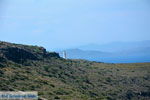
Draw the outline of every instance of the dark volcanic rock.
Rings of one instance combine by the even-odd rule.
[[[7,47],[9,48],[4,48],[0,49],[0,51],[4,54],[7,59],[17,63],[22,63],[22,61],[26,61],[27,59],[30,60],[38,60],[38,59],[35,55],[30,52],[23,49],[22,49],[15,47]]]
[[[40,60],[46,58],[46,59],[48,58],[55,57],[60,58],[59,54],[54,52],[47,52],[45,48],[36,46],[31,46],[25,45],[15,44],[4,42],[0,42],[0,62],[4,61],[6,59],[12,61],[16,63],[22,63],[27,61],[28,60]]]
[[[48,52],[47,52],[44,57],[49,58],[53,57],[60,58],[59,54],[55,52],[50,52],[52,53]]]

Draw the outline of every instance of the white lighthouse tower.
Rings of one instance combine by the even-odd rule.
[[[66,59],[67,59],[67,56],[66,51],[63,51],[63,58]]]

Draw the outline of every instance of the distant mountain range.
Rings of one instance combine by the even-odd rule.
[[[115,42],[103,45],[93,44],[92,44],[81,46],[76,49],[69,49],[65,50],[67,53],[67,57],[71,59],[84,59],[92,61],[106,62],[111,63],[125,63],[142,62],[150,62],[150,42],[148,39],[147,41],[129,42]],[[59,51],[59,52],[62,57],[62,51]]]

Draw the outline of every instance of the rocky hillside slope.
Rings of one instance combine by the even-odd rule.
[[[111,64],[92,62],[84,60],[66,60],[60,57],[57,53],[53,52],[47,52],[45,48],[41,47],[16,44],[4,42],[0,42],[0,91],[38,91],[40,98],[44,98],[48,100],[150,100],[150,63],[145,63],[123,64]]]

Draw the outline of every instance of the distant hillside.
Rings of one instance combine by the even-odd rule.
[[[110,55],[111,57],[112,54],[107,52],[103,52],[97,51],[88,50],[74,49],[66,49],[68,50],[64,50],[67,52],[67,57],[71,59],[84,59],[88,60],[93,59],[99,59],[101,57],[109,56]],[[59,52],[60,56],[62,56],[62,52],[64,51],[61,51]]]
[[[150,62],[150,48],[139,48],[132,50],[133,49],[129,50],[120,52],[116,52],[112,53],[111,51],[111,53],[107,52],[103,52],[91,50],[87,50],[75,49],[69,49],[65,50],[67,53],[67,57],[70,59],[84,59],[92,61],[95,61],[109,63],[130,63],[145,62]],[[62,57],[62,52],[64,51],[59,51],[60,56]]]
[[[104,62],[111,63],[128,63],[145,62],[150,62],[150,41],[144,41],[140,42],[116,42],[104,45],[99,45],[93,44],[80,47],[78,48],[80,49],[68,49],[66,50],[68,58],[73,59],[84,59],[92,61]],[[58,52],[61,54],[62,50],[61,52]]]
[[[97,44],[91,44],[85,45],[78,47],[79,49],[84,50],[92,50],[96,51],[111,52],[121,52],[131,50],[131,49],[134,50],[138,48],[145,48],[150,47],[150,40],[146,40],[148,41],[144,41],[130,42],[114,42],[101,45]]]
[[[150,100],[150,63],[144,63],[122,64],[112,64],[92,62],[84,60],[76,60],[64,59],[60,57],[57,53],[53,52],[48,52],[45,48],[36,46],[31,46],[18,44],[14,44],[5,42],[0,42],[0,91],[38,91],[39,97],[44,98],[48,100]],[[38,99],[41,100],[43,99]]]

